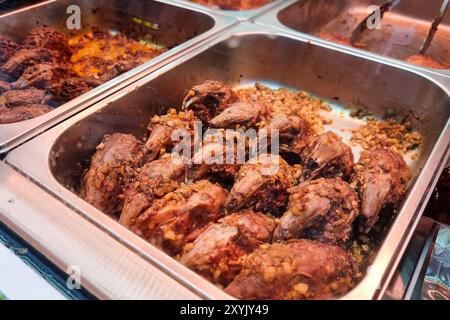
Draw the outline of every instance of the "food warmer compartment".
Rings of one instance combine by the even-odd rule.
[[[29,120],[0,125],[0,153],[5,152],[20,143],[81,110],[111,93],[133,82],[149,69],[154,70],[166,63],[180,56],[188,49],[198,44],[233,24],[237,20],[202,10],[189,7],[182,3],[161,0],[153,1],[105,1],[101,0],[89,1],[47,1],[5,14],[0,16],[0,34],[8,36],[18,42],[26,38],[31,30],[39,26],[46,26],[54,28],[74,39],[79,33],[84,34],[95,29],[108,32],[114,36],[119,32],[140,43],[151,41],[158,48],[162,47],[165,52],[127,72],[66,103],[55,102],[51,106],[56,108],[45,114]],[[70,6],[77,6],[80,10],[81,31],[68,31],[66,21],[70,16],[67,12]],[[2,72],[2,81],[6,77]],[[68,11],[72,14],[77,11]]]
[[[180,106],[189,88],[208,79],[214,79],[237,86],[253,85],[257,81],[271,87],[284,87],[306,91],[329,102],[333,109],[330,115],[333,119],[330,129],[337,130],[362,124],[363,120],[350,117],[344,106],[354,104],[356,100],[378,118],[384,115],[387,109],[406,110],[420,118],[417,129],[423,136],[423,146],[415,160],[408,159],[413,176],[406,195],[396,216],[379,236],[379,244],[364,266],[364,276],[357,286],[343,298],[354,299],[370,299],[381,298],[417,224],[435,183],[448,158],[450,137],[449,117],[450,103],[450,79],[442,76],[361,53],[298,35],[252,24],[242,24],[192,52],[152,73],[12,151],[6,158],[7,163],[37,183],[81,216],[95,224],[100,232],[106,232],[190,289],[203,298],[231,298],[224,292],[165,254],[83,200],[79,195],[81,177],[88,166],[90,159],[104,135],[116,132],[131,133],[140,138],[144,137],[147,123],[151,116],[164,113],[168,107]],[[358,157],[358,149],[353,151]],[[79,237],[84,236],[79,229]],[[84,255],[81,249],[77,254]],[[125,261],[121,266],[127,268]]]

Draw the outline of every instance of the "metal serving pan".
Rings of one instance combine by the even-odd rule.
[[[283,3],[286,0],[273,0],[272,2],[265,5],[261,7],[249,10],[238,11],[230,10],[225,10],[217,8],[202,5],[192,2],[189,0],[175,0],[173,1],[181,2],[190,6],[194,8],[206,10],[215,13],[229,16],[237,19],[241,21],[248,21],[253,19]]]
[[[362,49],[350,47],[348,48],[355,51],[364,51],[375,56],[397,61],[402,64],[419,69],[427,69],[440,74],[450,76],[450,70],[430,69],[406,63],[403,59],[411,55],[417,54],[431,26],[431,22],[439,10],[442,0],[409,0],[402,1],[383,17],[381,30],[367,31],[363,37],[366,47]],[[288,32],[303,33],[307,38],[328,42],[316,36],[319,31],[334,32],[348,37],[359,22],[371,12],[366,9],[371,5],[381,5],[386,0],[287,0],[279,7],[257,18],[257,23],[274,26]],[[427,54],[443,61],[450,65],[450,12],[447,12],[428,50]],[[341,47],[341,44],[331,42],[334,46]]]
[[[450,78],[414,69],[371,57],[367,58],[359,53],[266,27],[262,28],[254,24],[243,24],[226,32],[206,45],[161,68],[12,151],[5,159],[8,163],[38,183],[78,213],[164,270],[199,295],[208,298],[230,298],[224,292],[186,268],[87,203],[77,195],[81,176],[103,135],[114,132],[134,133],[138,138],[144,135],[146,123],[152,114],[164,112],[167,107],[179,106],[188,88],[207,79],[215,79],[237,85],[259,81],[270,84],[302,89],[324,98],[339,97],[340,103],[346,105],[357,99],[376,115],[383,114],[386,108],[408,108],[422,118],[419,129],[424,134],[424,147],[419,158],[412,168],[414,178],[396,219],[392,223],[381,246],[370,262],[370,268],[361,283],[344,298],[363,299],[380,298],[405,249],[418,221],[432,189],[449,155],[450,129],[449,117],[450,103]]]
[[[0,34],[5,34],[20,40],[27,36],[30,30],[38,25],[46,25],[53,26],[62,31],[66,30],[67,9],[68,5],[78,5],[81,10],[81,17],[82,27],[95,26],[109,30],[121,30],[140,27],[131,19],[135,17],[160,25],[158,31],[145,27],[143,32],[152,34],[156,41],[172,49],[167,52],[65,104],[42,116],[19,123],[0,125],[0,153],[5,152],[26,139],[44,130],[54,124],[87,107],[113,91],[121,88],[139,78],[142,72],[150,68],[154,70],[164,64],[178,57],[186,50],[212,36],[221,30],[233,24],[237,20],[199,9],[193,9],[181,3],[163,0],[151,1],[137,0],[132,2],[125,0],[115,0],[111,1],[101,0],[88,1],[88,0],[61,1],[51,0],[0,16]]]

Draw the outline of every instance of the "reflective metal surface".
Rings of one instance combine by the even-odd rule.
[[[224,10],[217,8],[206,6],[201,5],[187,0],[172,0],[179,2],[197,9],[206,10],[218,14],[229,16],[237,19],[241,21],[247,21],[251,20],[264,13],[271,9],[275,8],[285,2],[287,0],[274,0],[270,3],[258,8],[250,10],[237,11],[229,10]]]
[[[215,299],[230,298],[219,289],[128,230],[81,199],[77,194],[80,178],[97,146],[104,134],[114,132],[134,133],[139,138],[144,135],[146,125],[151,115],[164,112],[168,107],[179,106],[188,88],[207,79],[214,79],[237,85],[256,81],[305,90],[325,99],[339,98],[339,104],[346,105],[358,100],[375,115],[381,115],[389,108],[410,110],[420,117],[419,130],[424,135],[424,147],[412,169],[414,177],[397,216],[388,230],[379,249],[370,261],[370,266],[363,279],[344,299],[372,299],[381,298],[408,244],[435,183],[449,156],[450,138],[450,78],[370,55],[310,38],[252,24],[243,24],[224,33],[204,46],[188,53],[181,58],[161,68],[12,151],[7,157],[6,162],[31,178],[73,210],[128,247],[202,297]],[[78,254],[83,255],[82,249]]]
[[[367,30],[364,35],[364,46],[360,48],[352,47],[347,47],[350,51],[367,53],[367,55],[396,62],[412,68],[426,70],[450,77],[450,70],[430,69],[410,64],[404,61],[405,58],[418,53],[427,35],[434,17],[439,11],[442,1],[438,0],[423,1],[419,0],[402,1],[384,16],[380,30]],[[350,39],[351,33],[362,19],[367,16],[369,5],[380,5],[385,1],[381,0],[287,0],[281,6],[255,19],[258,24],[272,26],[284,31],[304,36],[309,39],[323,42],[339,48],[344,47],[344,45],[321,39],[315,35],[320,31],[337,33]],[[450,66],[450,14],[446,14],[427,53]]]
[[[94,26],[110,30],[123,30],[129,27],[137,28],[132,18],[141,16],[144,20],[159,24],[159,31],[144,28],[146,33],[151,33],[155,41],[168,47],[169,51],[134,69],[57,108],[49,113],[34,119],[12,124],[0,125],[0,153],[5,152],[13,147],[94,103],[138,79],[150,69],[155,70],[165,64],[181,56],[185,51],[198,45],[236,22],[236,20],[199,9],[194,9],[181,3],[165,0],[149,1],[139,0],[135,1],[117,0],[112,1],[100,0],[91,1],[83,0],[51,0],[0,16],[0,34],[5,34],[19,40],[24,38],[36,25],[44,25],[53,26],[64,32],[67,15],[66,10],[69,5],[78,5],[81,9],[81,19],[83,26]]]

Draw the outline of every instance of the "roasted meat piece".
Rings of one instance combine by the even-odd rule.
[[[15,53],[18,50],[19,46],[15,41],[8,37],[4,35],[0,35],[0,65],[9,60]]]
[[[210,222],[217,222],[224,214],[225,203],[228,193],[226,190],[217,185],[205,180],[202,180],[191,185],[184,185],[173,192],[169,193],[162,198],[154,201],[148,210],[141,214],[130,227],[134,232],[171,255],[178,255],[186,243],[194,241]]]
[[[252,159],[243,165],[236,176],[236,181],[227,200],[227,208],[228,212],[233,212],[248,208],[252,208],[258,211],[268,212],[277,215],[283,213],[288,200],[288,195],[287,190],[293,186],[293,173],[290,167],[280,156],[268,155],[261,155]]]
[[[65,35],[55,29],[51,27],[41,26],[33,29],[23,43],[23,46],[27,48],[44,48],[50,50],[54,52],[54,56],[63,61],[69,59],[71,52],[69,46],[68,39]]]
[[[354,167],[354,160],[352,151],[350,147],[342,141],[342,139],[333,132],[326,132],[309,143],[300,154],[301,159],[304,167],[304,180],[311,180],[320,177],[339,177],[343,179],[349,178],[353,171]]]
[[[241,128],[257,128],[261,126],[261,122],[265,120],[270,114],[270,109],[263,105],[259,103],[253,102],[238,102],[228,106],[225,110],[215,117],[208,122],[214,127],[219,128],[226,128],[230,129]]]
[[[406,62],[420,66],[437,69],[450,69],[450,66],[445,65],[437,61],[437,60],[430,56],[417,54],[409,57],[406,60]]]
[[[201,234],[198,237],[193,244],[186,245],[188,251],[180,258],[180,262],[187,266],[214,283],[226,286],[238,275],[242,267],[245,255],[249,254],[263,243],[270,242],[276,226],[274,219],[263,214],[250,211],[232,214],[222,219],[217,223],[209,225],[207,229]]]
[[[224,291],[236,298],[249,300],[253,299],[258,300],[270,299],[277,300],[312,299],[325,299],[338,297],[346,293],[352,288],[355,275],[355,268],[351,256],[340,247],[302,239],[268,245],[263,245],[247,257],[240,273]]]
[[[227,131],[222,129],[210,134],[206,131],[201,145],[192,158],[188,176],[192,180],[198,180],[203,178],[215,180],[220,183],[226,184],[234,182],[234,178],[241,166],[245,161],[248,144],[247,138],[236,131]]]
[[[119,222],[126,227],[130,227],[138,216],[144,213],[151,205],[154,200],[162,197],[166,194],[173,191],[179,187],[180,183],[184,180],[186,168],[183,162],[169,156],[164,158],[147,163],[141,168],[138,171],[135,178],[130,181],[124,192],[124,204]]]
[[[0,80],[0,94],[2,94],[4,92],[11,90],[11,84],[8,82]]]
[[[11,85],[14,90],[21,89],[26,89],[30,87],[34,87],[44,89],[48,89],[55,86],[59,85],[59,82],[67,75],[68,71],[64,68],[58,65],[54,65],[49,63],[42,63],[31,66],[27,68],[19,79],[13,83]]]
[[[81,195],[88,202],[105,213],[114,216],[121,212],[123,201],[120,195],[122,194],[124,185],[126,179],[133,174],[133,170],[140,162],[142,155],[142,144],[133,135],[127,134],[115,133],[110,135],[105,135],[102,142],[97,146],[97,150],[91,161],[90,167],[84,177]]]
[[[349,239],[352,231],[352,225],[359,213],[359,201],[357,193],[353,190],[349,184],[339,178],[335,179],[322,179],[305,182],[300,185],[289,190],[290,196],[287,211],[283,216],[277,229],[274,236],[274,240],[279,241],[284,240],[305,238],[322,242],[328,242],[334,244],[340,244]]]
[[[193,110],[198,118],[205,124],[221,112],[225,110],[229,105],[238,101],[238,98],[232,88],[218,81],[213,81],[209,80],[201,84],[193,87],[189,91],[183,102],[183,110]]]
[[[160,155],[171,151],[172,148],[181,141],[184,134],[190,135],[192,137],[194,133],[195,119],[194,113],[191,111],[183,112],[178,112],[174,109],[170,109],[166,115],[160,116],[155,116],[152,118],[147,130],[149,135],[144,147],[145,161],[153,161]],[[174,139],[173,133],[179,134],[178,139]],[[193,139],[191,139],[191,140],[193,144]]]
[[[0,67],[0,71],[4,72],[15,78],[19,78],[26,69],[37,64],[46,63],[58,63],[53,51],[43,48],[24,48],[19,50],[7,61]]]
[[[255,9],[260,7],[272,1],[273,0],[190,0],[193,2],[208,6],[216,6],[224,10],[246,10]]]
[[[31,119],[40,116],[53,110],[50,106],[43,105],[29,104],[31,105],[26,105],[13,108],[0,107],[0,124],[5,124],[14,123]]]
[[[280,149],[282,152],[286,152],[298,154],[308,145],[315,136],[315,134],[309,122],[297,116],[291,115],[280,114],[279,113],[272,116],[266,128],[268,131],[269,137],[273,135],[277,132],[279,140]]]
[[[47,102],[48,98],[44,90],[32,89],[25,90],[16,90],[4,92],[2,96],[1,95],[2,103],[7,107],[14,108],[14,107],[27,105],[34,104],[43,104]]]
[[[63,102],[67,102],[76,98],[81,95],[102,84],[103,83],[96,79],[91,79],[83,77],[74,76],[70,76],[62,79],[59,83],[49,88],[53,94],[58,100]]]
[[[396,206],[401,200],[405,192],[407,184],[410,178],[410,171],[408,166],[401,155],[387,149],[380,149],[373,151],[362,151],[360,160],[355,169],[356,173],[353,177],[353,182],[359,191],[362,203],[361,210],[360,231],[368,233],[378,220],[381,209],[387,206]]]

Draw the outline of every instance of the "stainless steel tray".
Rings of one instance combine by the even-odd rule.
[[[12,124],[0,125],[0,154],[5,152],[14,146],[39,133],[62,120],[74,114],[141,77],[148,69],[155,70],[166,63],[180,57],[184,52],[235,23],[235,19],[199,9],[194,9],[181,3],[164,0],[151,1],[137,0],[132,2],[124,0],[117,0],[111,1],[101,0],[89,1],[85,0],[63,1],[51,0],[0,16],[0,34],[6,34],[18,39],[24,38],[31,29],[38,25],[49,25],[64,30],[67,17],[66,9],[70,5],[78,5],[81,9],[81,19],[83,26],[92,25],[111,30],[119,30],[133,24],[131,17],[139,17],[159,24],[161,31],[147,31],[153,33],[158,41],[172,49],[150,61],[108,82],[38,118]]]
[[[356,25],[368,14],[367,9],[369,5],[380,5],[385,0],[287,0],[280,6],[256,19],[256,23],[275,27],[284,31],[296,34],[301,34],[307,38],[331,44],[336,47],[343,47],[343,45],[325,40],[314,35],[319,31],[336,32],[340,34],[349,36]],[[426,70],[445,75],[450,77],[450,70],[431,69],[410,64],[401,59],[417,53],[426,36],[434,16],[438,13],[442,0],[423,1],[419,0],[400,1],[402,2],[386,14],[382,21],[382,29],[371,33],[367,32],[365,43],[369,46],[363,49],[347,47],[349,50],[363,52],[378,58],[382,57],[387,60],[396,62],[420,70]],[[448,11],[427,53],[433,56],[444,58],[450,66],[450,14]]]
[[[194,8],[206,10],[214,13],[221,14],[235,18],[241,21],[247,21],[251,20],[272,9],[282,4],[286,0],[273,0],[273,2],[267,4],[259,8],[254,9],[250,10],[237,11],[229,10],[224,10],[217,8],[205,6],[192,2],[188,0],[173,0],[179,2],[180,2],[193,7]]]
[[[73,190],[77,189],[84,169],[104,134],[114,132],[132,133],[139,137],[144,135],[146,122],[152,114],[163,112],[167,106],[179,106],[188,88],[207,79],[215,79],[238,85],[258,81],[270,84],[302,89],[324,98],[339,97],[339,102],[345,105],[357,99],[375,114],[381,115],[386,108],[409,108],[421,117],[420,130],[424,136],[424,147],[418,160],[412,168],[414,178],[396,219],[390,227],[381,246],[370,262],[370,268],[361,282],[344,299],[371,299],[380,298],[398,264],[419,219],[432,189],[449,155],[450,133],[450,78],[387,61],[321,42],[266,27],[262,28],[254,24],[243,24],[226,32],[206,45],[161,68],[12,151],[6,158],[7,163],[31,178],[78,213],[172,276],[199,295],[206,298],[230,298],[219,289],[128,230],[84,201]]]

